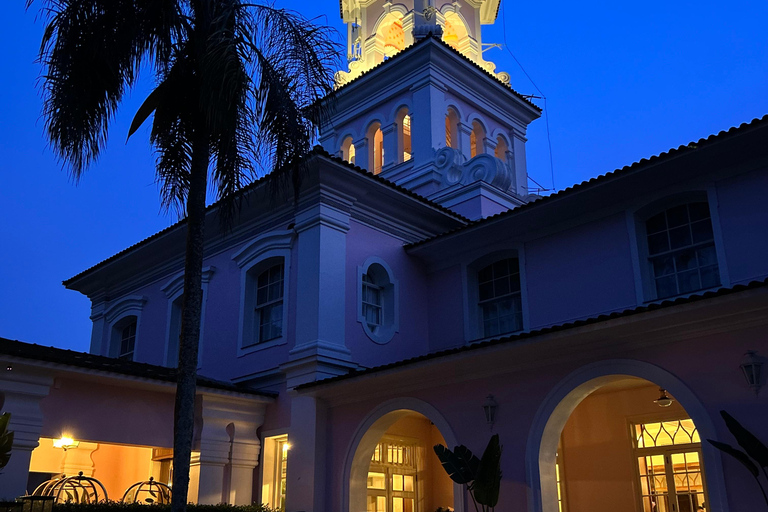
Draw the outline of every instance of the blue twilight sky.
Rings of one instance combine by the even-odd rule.
[[[506,40],[511,50],[547,98],[556,189],[560,189],[768,113],[768,3],[764,0],[648,0],[644,2],[617,2],[544,0],[521,2],[505,0],[497,25],[484,28],[483,42],[503,44],[502,14],[506,20]],[[41,104],[36,83],[41,68],[34,61],[43,28],[36,11],[24,12],[25,0],[5,0],[0,23],[0,48],[4,48],[0,84],[0,205],[0,337],[87,351],[90,337],[89,300],[76,292],[65,290],[60,282],[176,221],[175,217],[161,212],[146,129],[124,144],[129,122],[151,83],[131,94],[112,128],[109,146],[78,186],[73,185],[47,148],[40,118]],[[551,186],[549,151],[544,118],[532,124],[527,145],[529,174],[542,185]],[[326,21],[346,33],[338,17],[338,0],[277,1],[278,5],[296,9],[311,17],[326,15]],[[512,75],[512,87],[524,94],[539,94],[505,50],[491,49],[484,55]]]

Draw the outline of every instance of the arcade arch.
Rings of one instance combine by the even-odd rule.
[[[710,417],[697,397],[677,377],[654,365],[633,360],[613,360],[590,364],[571,374],[553,389],[539,407],[530,431],[526,448],[526,468],[531,495],[530,512],[600,510],[599,503],[610,503],[614,508],[656,511],[695,512],[703,504],[707,510],[728,511],[720,454],[702,439],[718,439]],[[659,396],[659,388],[664,388],[675,401],[671,407],[661,407],[652,401]],[[665,437],[664,431],[679,432],[659,443],[643,438],[643,432],[652,432],[654,436]],[[578,479],[569,479],[569,475],[579,475]]]
[[[453,447],[458,443],[444,418],[430,405],[417,399],[405,398],[388,401],[369,414],[359,427],[348,451],[344,475],[345,488],[344,497],[348,500],[343,509],[347,510],[379,512],[431,512],[440,507],[453,509],[457,512],[464,511],[461,487],[453,483],[444,471],[432,448],[437,443]]]

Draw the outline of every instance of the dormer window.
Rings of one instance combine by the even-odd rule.
[[[648,258],[657,299],[661,299],[715,287],[720,285],[720,277],[709,206],[707,202],[701,201],[674,206],[647,219],[645,225],[647,238]]]

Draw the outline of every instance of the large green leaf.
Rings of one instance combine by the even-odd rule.
[[[453,452],[443,445],[438,444],[434,446],[434,450],[448,476],[455,482],[461,484],[468,484],[474,480],[480,461],[469,449],[464,446],[457,446]]]
[[[759,469],[751,459],[747,455],[747,454],[724,443],[708,439],[707,441],[721,451],[730,455],[741,462],[752,474],[757,479],[759,475]]]
[[[7,428],[11,417],[10,413],[7,412],[0,415],[0,435],[1,435],[7,431]]]
[[[741,447],[745,450],[746,454],[753,458],[762,468],[768,468],[768,447],[724,410],[719,412],[725,421],[727,427]]]
[[[501,477],[501,470],[500,463],[502,448],[500,445],[498,434],[494,434],[491,438],[482,456],[476,477],[473,487],[474,496],[477,503],[491,508],[495,507],[498,501]]]

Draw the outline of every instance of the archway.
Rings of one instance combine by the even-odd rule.
[[[716,431],[709,415],[694,393],[674,375],[652,364],[630,360],[609,360],[588,365],[574,372],[558,384],[545,399],[537,412],[529,434],[526,450],[526,465],[528,481],[530,487],[529,510],[533,512],[557,512],[561,509],[562,489],[566,490],[564,499],[568,499],[567,484],[564,488],[558,478],[558,452],[568,454],[568,448],[561,445],[569,421],[582,403],[595,402],[595,392],[618,391],[645,388],[644,392],[631,394],[644,397],[640,403],[634,398],[628,402],[647,405],[651,410],[626,411],[617,406],[609,408],[622,412],[626,438],[630,439],[648,425],[665,421],[691,420],[685,424],[690,431],[690,425],[695,425],[697,438],[685,444],[681,452],[698,452],[703,463],[708,497],[705,510],[728,511],[720,454],[707,443],[695,444],[698,439],[717,439]],[[630,507],[641,506],[643,491],[648,497],[648,473],[639,467],[641,456],[647,455],[645,446],[635,440],[625,446],[623,462],[632,467],[634,481],[621,483],[631,488]],[[658,397],[659,388],[665,388],[680,406],[666,411],[648,398],[648,388]],[[680,502],[696,507],[702,498],[697,496]],[[655,512],[666,510],[652,504],[657,500],[648,499],[648,507]],[[606,467],[607,474],[612,478],[622,471]],[[590,425],[594,433],[600,434],[600,426]],[[603,453],[598,450],[595,460],[604,460]],[[677,470],[669,470],[669,475],[676,479]],[[664,448],[668,451],[675,447],[668,443]],[[683,469],[689,463],[683,457]],[[673,502],[675,496],[670,495],[669,503]],[[599,421],[593,415],[591,421]],[[577,506],[567,510],[579,510]],[[567,470],[564,479],[568,482]]]
[[[432,512],[440,507],[453,509],[457,512],[463,512],[463,494],[461,486],[454,484],[443,470],[431,446],[439,443],[452,447],[456,445],[455,437],[446,421],[431,405],[416,399],[405,398],[387,401],[370,413],[359,427],[348,451],[344,474],[344,497],[347,501],[342,509],[352,512]]]

